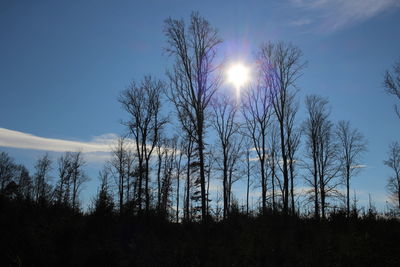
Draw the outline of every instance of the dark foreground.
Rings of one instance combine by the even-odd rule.
[[[347,219],[338,213],[327,221],[319,222],[309,219],[304,219],[274,215],[252,218],[237,214],[227,221],[221,222],[173,224],[153,215],[135,217],[99,214],[95,215],[83,215],[59,206],[41,207],[30,202],[11,200],[0,198],[0,236],[1,266],[400,266],[400,222],[393,219],[377,219],[371,215],[360,219]]]

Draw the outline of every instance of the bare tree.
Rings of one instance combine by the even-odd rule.
[[[71,158],[71,153],[67,152],[61,156],[58,160],[58,170],[59,180],[56,187],[55,192],[56,201],[60,204],[63,203],[67,205],[69,204],[70,197],[71,175],[71,163],[72,165]]]
[[[388,71],[386,71],[384,79],[384,87],[386,88],[386,92],[389,94],[393,95],[399,99],[400,101],[400,59],[398,62],[394,64],[392,72]],[[399,108],[396,104],[395,107],[395,111],[398,117],[400,118],[400,112]]]
[[[160,210],[161,204],[161,173],[162,169],[163,157],[165,153],[165,150],[162,148],[165,147],[165,140],[164,138],[160,138],[158,139],[156,147],[157,161],[157,209]]]
[[[134,82],[125,90],[122,93],[119,100],[125,110],[129,113],[130,119],[123,123],[129,127],[130,132],[134,139],[136,148],[136,153],[138,160],[139,177],[138,190],[138,199],[139,211],[142,211],[142,205],[143,183],[144,181],[145,207],[148,212],[150,205],[149,178],[149,165],[152,154],[158,142],[160,132],[167,120],[161,116],[161,98],[164,86],[162,82],[154,79],[150,76],[145,76],[142,82],[138,85]]]
[[[161,184],[161,204],[160,202],[161,211],[167,215],[168,209],[171,205],[170,194],[172,190],[172,184],[173,180],[176,161],[177,147],[177,137],[170,139],[166,139],[165,144],[164,150],[163,165],[163,172]]]
[[[234,144],[234,136],[238,134],[240,126],[236,121],[236,115],[238,108],[233,99],[224,94],[217,95],[212,104],[214,113],[212,125],[216,132],[218,137],[218,143],[221,153],[222,158],[221,159],[222,163],[221,166],[223,181],[223,200],[224,208],[223,217],[225,220],[228,215],[232,181],[231,182],[233,164],[236,162],[236,154],[237,144]]]
[[[296,156],[300,143],[300,131],[295,125],[295,119],[298,109],[298,104],[295,100],[295,95],[293,94],[288,98],[287,105],[287,115],[285,119],[286,135],[286,146],[287,152],[290,182],[290,186],[291,212],[293,216],[296,212],[295,203],[294,185],[294,181],[296,174],[296,162],[297,164]]]
[[[246,138],[244,142],[245,156],[246,160],[245,160],[246,180],[246,214],[249,215],[249,202],[250,190],[251,178],[254,167],[254,166],[251,161],[252,161],[251,155],[252,145],[252,141],[248,138],[244,137]]]
[[[76,210],[79,206],[79,195],[82,188],[82,185],[89,180],[89,178],[86,174],[83,169],[86,163],[84,160],[81,152],[73,152],[71,155],[71,167],[70,165],[71,171],[71,184],[72,188],[71,205],[72,209]]]
[[[168,73],[171,84],[171,89],[169,93],[169,97],[175,105],[178,113],[185,113],[188,119],[189,125],[195,130],[186,129],[196,143],[198,152],[199,164],[201,195],[201,208],[202,218],[205,219],[206,215],[206,209],[205,164],[204,152],[205,146],[204,142],[205,126],[205,113],[212,97],[219,85],[219,77],[212,77],[216,69],[214,61],[218,44],[221,42],[217,35],[217,31],[203,18],[197,13],[192,13],[190,20],[190,25],[186,28],[183,20],[175,20],[170,18],[165,21],[165,26],[164,31],[167,38],[168,46],[166,50],[169,54],[175,57],[175,63],[172,69]],[[181,125],[185,128],[188,125]]]
[[[366,150],[366,142],[363,135],[356,129],[350,127],[350,122],[346,121],[339,121],[337,126],[336,133],[338,139],[339,145],[339,157],[341,161],[341,171],[346,187],[346,205],[347,215],[351,214],[350,213],[350,178],[357,174],[360,169],[360,158]]]
[[[48,154],[46,152],[46,154],[39,158],[36,163],[35,165],[35,169],[36,171],[34,175],[34,194],[36,202],[41,203],[43,203],[50,200],[51,196],[50,197],[51,188],[50,184],[48,182],[50,178],[51,165],[51,161]]]
[[[180,193],[180,179],[183,168],[182,167],[182,163],[183,151],[181,150],[182,146],[182,139],[179,145],[179,151],[178,148],[176,150],[174,162],[175,166],[175,173],[177,185],[176,188],[177,193],[176,194],[176,221],[178,224],[179,220],[179,213]]]
[[[20,196],[26,199],[32,199],[32,191],[33,187],[32,183],[32,179],[26,167],[22,165],[17,165],[16,168],[16,175],[15,179],[17,184],[18,184],[18,192]]]
[[[314,213],[315,219],[320,217],[319,185],[318,164],[319,157],[320,141],[323,137],[321,137],[322,132],[321,130],[325,123],[327,122],[329,114],[327,107],[328,101],[325,99],[316,95],[311,95],[306,97],[305,103],[308,117],[304,123],[303,127],[306,138],[306,150],[307,156],[311,161],[311,163],[307,163],[306,167],[311,174],[312,178],[306,178],[306,182],[313,187],[313,191]]]
[[[272,115],[270,93],[263,87],[256,85],[248,91],[244,98],[242,113],[245,121],[246,133],[251,140],[254,148],[256,152],[260,167],[262,195],[262,209],[264,213],[266,209],[267,193],[266,195],[267,185],[266,165],[267,157],[267,144],[268,129]]]
[[[186,160],[186,178],[184,194],[184,219],[187,221],[191,220],[190,219],[190,212],[191,186],[192,185],[191,178],[192,173],[191,169],[193,152],[194,152],[194,143],[193,139],[189,136],[186,136],[183,140],[181,149],[184,154],[185,154]]]
[[[5,189],[9,182],[11,182],[14,175],[15,167],[15,165],[13,159],[5,152],[1,152],[0,155],[0,192],[1,192]]]
[[[268,151],[269,151],[267,159],[267,164],[270,171],[271,181],[271,188],[272,208],[273,212],[275,212],[277,208],[276,193],[276,189],[277,183],[281,182],[279,181],[277,173],[278,173],[279,161],[280,157],[279,152],[279,145],[278,138],[279,138],[277,125],[273,122],[272,122],[270,126],[270,133],[268,137]]]
[[[287,118],[290,116],[288,105],[295,93],[290,91],[290,88],[296,88],[296,80],[302,75],[302,71],[306,64],[301,59],[303,54],[300,49],[289,43],[280,42],[276,43],[267,43],[263,45],[259,54],[259,59],[261,63],[261,73],[264,86],[270,93],[270,98],[276,118],[278,122],[280,133],[280,142],[282,162],[283,186],[284,194],[283,209],[284,213],[288,213],[289,195],[289,173],[287,144],[288,142],[287,127],[287,123],[293,121]]]
[[[239,161],[241,160],[244,154],[243,151],[244,148],[243,137],[239,135],[236,133],[232,138],[230,142],[230,151],[228,161],[228,181],[227,185],[228,199],[228,212],[229,214],[234,203],[233,202],[232,187],[234,183],[238,181],[242,177],[242,173],[240,171]]]
[[[386,165],[393,170],[393,176],[389,177],[387,185],[387,189],[391,195],[393,199],[397,204],[397,206],[400,210],[400,144],[397,142],[395,142],[390,145],[388,156],[388,159],[384,161],[385,166]]]
[[[134,202],[136,190],[135,189],[136,179],[137,175],[137,171],[136,162],[137,160],[135,152],[131,147],[129,143],[128,144],[128,145],[126,153],[126,163],[125,161],[126,168],[125,166],[126,172],[126,192],[125,194],[126,202],[128,210],[130,210],[134,208],[134,206],[135,202]],[[133,186],[133,194],[132,191],[132,184]]]
[[[124,137],[119,137],[115,146],[112,150],[112,156],[109,162],[110,171],[114,177],[115,182],[117,186],[118,196],[119,210],[121,216],[124,210],[124,195],[126,184],[126,180],[127,174],[126,170],[127,156],[128,150],[126,141]]]
[[[113,213],[114,205],[113,198],[110,187],[109,182],[109,177],[110,175],[108,166],[104,166],[103,170],[99,171],[99,175],[100,185],[97,197],[94,201],[94,214],[99,215],[105,216],[106,215],[112,215]]]
[[[340,162],[338,159],[338,148],[335,137],[334,132],[333,124],[328,120],[324,120],[320,128],[319,133],[317,137],[317,162],[319,181],[320,192],[321,208],[321,212],[322,218],[326,218],[327,199],[331,197],[340,197],[340,192],[336,189],[341,183],[336,179],[341,168]]]

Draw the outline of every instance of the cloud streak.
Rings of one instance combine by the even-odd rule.
[[[0,128],[0,147],[4,147],[24,149],[28,149],[50,151],[56,152],[77,151],[81,151],[85,153],[110,152],[112,150],[112,146],[115,142],[118,136],[114,134],[107,134],[95,137],[91,141],[87,142],[66,140],[61,139],[49,138],[41,137],[30,134],[3,128]]]
[[[85,160],[93,162],[103,162],[111,158],[111,152],[115,147],[119,136],[112,133],[96,136],[89,141],[76,141],[61,139],[41,137],[27,133],[4,128],[0,128],[0,147],[37,150],[52,152],[60,152],[58,153],[80,151],[85,154]],[[128,148],[132,148],[134,142],[132,139],[126,138]],[[168,150],[171,148],[165,147],[160,148]],[[176,153],[180,153],[179,149]]]
[[[318,30],[332,32],[348,26],[354,25],[365,21],[382,13],[391,9],[398,8],[400,7],[400,0],[320,0],[290,0],[292,7],[302,10],[303,14],[306,18],[303,17],[295,19],[291,24],[295,26],[318,25]]]

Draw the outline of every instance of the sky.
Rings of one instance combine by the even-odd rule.
[[[160,79],[166,79],[166,70],[172,63],[165,53],[166,41],[163,31],[164,20],[169,17],[188,19],[192,11],[198,11],[218,30],[223,42],[219,50],[219,57],[228,61],[241,61],[251,64],[257,50],[263,42],[283,40],[297,45],[303,52],[308,65],[298,83],[301,89],[299,93],[300,109],[298,121],[304,120],[304,99],[306,95],[317,94],[329,99],[332,121],[348,120],[365,135],[369,148],[361,161],[366,167],[352,181],[352,188],[356,189],[361,202],[366,203],[369,192],[378,207],[383,208],[388,197],[385,188],[386,181],[391,172],[383,163],[390,143],[399,139],[400,121],[392,110],[396,100],[384,92],[383,83],[384,72],[400,59],[400,0],[353,0],[211,1],[30,1],[1,0],[0,8],[0,150],[8,152],[17,162],[25,165],[32,171],[36,159],[46,151],[55,159],[65,150],[81,150],[85,153],[88,173],[91,179],[84,192],[84,203],[88,202],[97,189],[97,173],[101,167],[116,136],[127,132],[120,122],[127,117],[117,100],[120,93],[133,80],[139,81],[144,75],[150,74]]]

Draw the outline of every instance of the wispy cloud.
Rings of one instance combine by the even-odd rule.
[[[1,128],[0,129],[0,147],[4,147],[24,149],[41,150],[55,152],[78,151],[85,153],[88,161],[101,161],[107,159],[118,137],[116,134],[106,134],[92,138],[93,139],[87,142],[41,137],[27,133]]]
[[[368,166],[364,164],[360,164],[358,165],[351,166],[351,169],[364,168],[365,168]]]
[[[292,6],[297,9],[301,10],[302,17],[294,19],[291,24],[295,26],[303,26],[312,24],[318,28],[318,30],[331,32],[345,27],[360,23],[391,9],[400,7],[400,0],[289,0]]]
[[[80,151],[85,154],[85,160],[93,162],[103,162],[111,157],[111,151],[115,148],[119,135],[111,133],[93,137],[90,141],[77,141],[42,137],[27,133],[3,128],[0,128],[0,147],[39,150],[51,152],[71,152]],[[129,148],[132,148],[135,143],[131,138],[125,138]],[[170,148],[163,146],[161,150],[170,150]],[[180,153],[179,149],[176,153]]]

